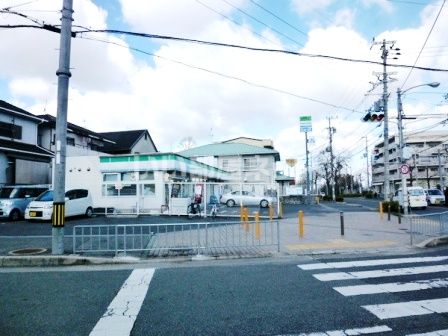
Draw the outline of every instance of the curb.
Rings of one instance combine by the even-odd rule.
[[[67,255],[69,256],[0,256],[0,267],[42,267],[65,266],[91,265],[112,264],[124,264],[135,263],[135,260],[123,259],[117,259],[94,257],[89,257],[73,256]]]
[[[436,246],[448,244],[448,235],[444,236],[442,236],[428,239],[420,243],[415,245],[416,247],[423,248],[436,247]]]

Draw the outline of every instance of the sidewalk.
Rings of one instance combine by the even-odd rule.
[[[341,234],[341,220],[340,213],[336,212],[327,213],[323,215],[310,215],[304,214],[304,233],[303,238],[299,237],[299,229],[298,218],[283,220],[281,224],[281,249],[283,253],[294,254],[335,253],[343,251],[355,251],[376,249],[381,250],[393,248],[409,248],[410,239],[408,231],[409,227],[409,223],[398,224],[398,218],[394,215],[388,222],[386,213],[381,220],[379,213],[371,212],[350,212],[344,213],[344,235]]]
[[[277,252],[277,247],[272,247],[268,252],[262,251],[257,255],[253,253],[239,256],[248,258],[253,257],[283,256],[339,253],[401,251],[412,251],[408,230],[410,225],[405,221],[399,225],[397,216],[391,216],[391,220],[387,221],[387,213],[381,219],[379,213],[369,211],[361,212],[345,212],[344,217],[344,235],[341,235],[340,212],[322,212],[311,215],[304,213],[304,236],[299,238],[299,231],[298,218],[281,219],[279,223],[280,231],[280,253]],[[102,255],[98,254],[94,257],[85,255],[79,256],[71,254],[72,242],[71,233],[66,233],[64,244],[66,253],[62,256],[51,256],[52,236],[0,237],[0,266],[43,266],[72,265],[104,263],[137,262],[146,258],[115,258],[110,255]],[[15,250],[32,249],[43,248],[48,250],[37,256],[11,256],[10,252]],[[216,259],[226,259],[225,255]],[[150,260],[157,260],[157,257]]]

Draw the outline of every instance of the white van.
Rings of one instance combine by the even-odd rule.
[[[89,191],[85,189],[75,189],[65,192],[65,217],[84,215],[88,217],[91,217],[93,213],[92,199]],[[30,220],[34,219],[43,220],[49,220],[52,218],[53,210],[53,190],[48,190],[35,199],[34,201],[30,202],[25,210],[25,219]]]
[[[407,187],[408,206],[411,208],[420,208],[425,209],[427,206],[426,195],[423,188],[421,187],[416,186],[414,187]],[[395,194],[393,198],[394,201],[398,201],[401,208],[403,206],[401,196],[402,192],[401,188],[395,192]]]

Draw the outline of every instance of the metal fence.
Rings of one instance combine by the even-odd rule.
[[[441,236],[448,235],[448,212],[441,213],[424,215],[412,215],[408,216],[410,223],[410,243],[411,245],[419,243],[423,241],[428,238]]]
[[[73,228],[73,253],[96,253],[120,255],[118,254],[138,253],[148,256],[166,256],[204,254],[213,256],[243,254],[255,254],[274,250],[280,252],[280,234],[278,221],[262,221],[258,222],[217,222],[162,224],[99,225],[78,225]]]

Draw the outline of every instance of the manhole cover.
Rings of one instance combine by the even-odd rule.
[[[33,255],[45,253],[48,250],[44,248],[27,248],[25,249],[20,249],[11,251],[7,254],[12,255]]]

